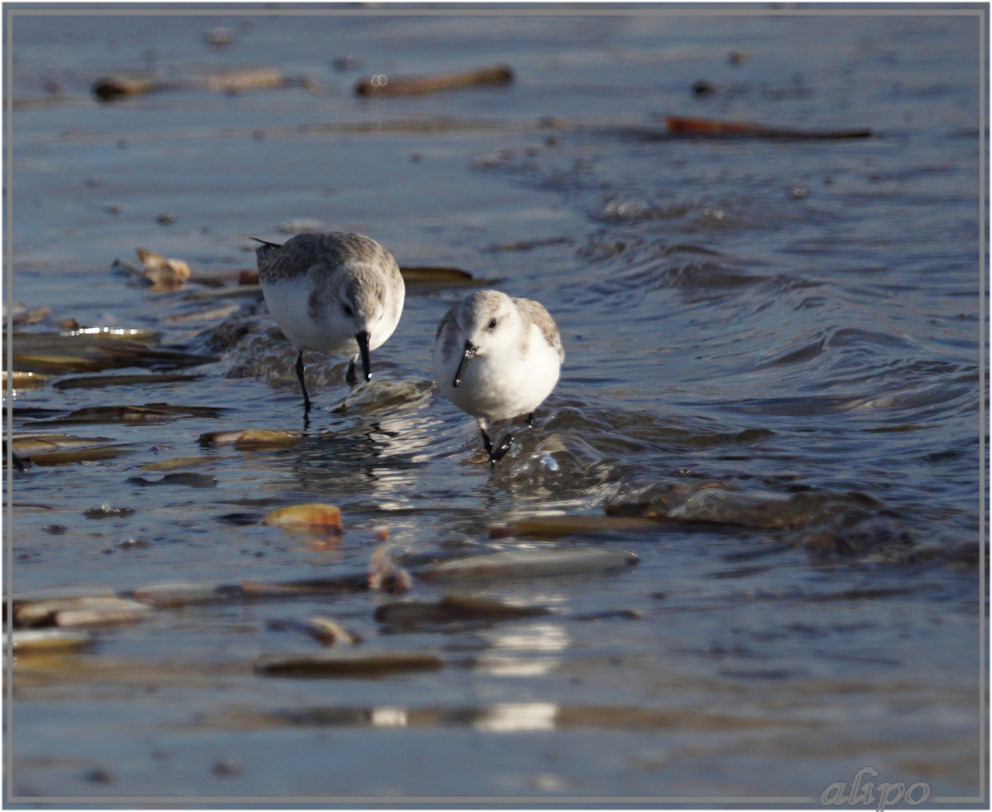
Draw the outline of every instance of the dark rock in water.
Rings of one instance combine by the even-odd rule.
[[[216,487],[217,483],[216,477],[201,474],[185,472],[167,474],[157,480],[151,480],[138,476],[128,478],[125,483],[141,486],[166,485],[179,485],[197,488],[211,488]]]
[[[402,626],[417,626],[425,624],[458,622],[463,621],[479,621],[488,622],[536,617],[548,614],[551,610],[542,606],[523,606],[465,595],[449,595],[436,602],[408,601],[398,601],[380,605],[373,615],[379,623]]]
[[[605,506],[609,516],[651,518],[661,522],[718,525],[753,528],[781,532],[783,542],[806,549],[815,554],[835,554],[859,557],[872,556],[908,563],[920,546],[901,524],[898,514],[885,509],[882,503],[868,495],[856,492],[841,493],[807,490],[789,493],[741,489],[718,481],[700,484],[667,484],[648,488],[630,501],[625,500]]]
[[[708,96],[717,92],[720,88],[714,83],[707,80],[696,80],[692,86],[692,95],[699,97]]]
[[[838,526],[833,522],[826,523],[825,527],[801,533],[798,538],[798,544],[812,552],[823,553],[834,553],[857,556],[888,551],[890,555],[893,550],[909,551],[913,544],[913,540],[908,531],[879,520],[870,519],[863,521],[856,521],[850,526]]]
[[[168,348],[150,346],[156,334],[142,331],[79,330],[67,334],[55,333],[17,333],[13,340],[16,350],[13,356],[13,364],[16,369],[43,373],[90,372],[116,368],[139,367],[160,370],[168,370],[194,366],[217,361],[217,357],[198,355]]]
[[[86,510],[83,514],[87,519],[118,518],[122,518],[130,516],[135,512],[133,508],[127,507],[116,507],[104,504]]]
[[[262,517],[262,513],[238,512],[231,512],[216,517],[218,521],[235,526],[248,526],[260,523]]]
[[[217,776],[233,776],[238,775],[243,772],[243,767],[236,761],[232,759],[223,759],[214,763],[210,770]]]

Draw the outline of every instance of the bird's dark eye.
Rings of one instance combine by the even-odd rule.
[[[348,317],[353,317],[354,313],[352,307],[346,303],[342,308],[344,314]]]
[[[488,324],[488,329],[492,330],[496,328],[497,324],[497,319],[495,318],[491,318]]]

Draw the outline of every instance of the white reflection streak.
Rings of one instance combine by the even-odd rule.
[[[504,631],[493,631],[484,635],[498,653],[490,653],[479,656],[475,664],[475,671],[500,676],[537,676],[549,673],[556,667],[559,661],[559,657],[547,656],[549,652],[560,652],[567,648],[570,643],[570,638],[561,625],[545,623],[510,632]],[[541,652],[541,657],[526,657],[527,652]],[[515,652],[510,655],[507,651]]]
[[[373,435],[375,439],[385,450],[384,456],[407,454],[413,455],[415,459],[424,459],[422,455],[418,457],[418,452],[424,452],[429,451],[431,444],[431,435],[423,429],[424,420],[420,415],[406,416],[391,415],[387,417],[382,417],[377,421],[378,429]]]
[[[370,725],[373,727],[407,727],[407,710],[399,707],[381,707],[372,709],[370,719]]]
[[[514,704],[494,704],[472,724],[475,729],[494,732],[507,732],[545,730],[554,730],[557,707],[554,703],[526,703]]]

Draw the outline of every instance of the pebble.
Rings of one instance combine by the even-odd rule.
[[[458,558],[427,566],[414,573],[419,577],[428,580],[460,580],[523,577],[535,577],[593,572],[622,568],[636,564],[638,560],[636,554],[626,551],[595,547],[571,547],[542,550],[513,550]]]
[[[27,627],[46,625],[69,626],[126,622],[140,619],[150,612],[149,607],[138,602],[117,597],[86,596],[71,598],[59,598],[26,603],[16,607],[14,611],[15,625]]]
[[[270,512],[262,520],[263,524],[288,528],[309,528],[329,532],[341,533],[341,520],[340,511],[336,506],[318,503],[311,503],[280,508]]]
[[[82,631],[66,631],[55,629],[25,629],[3,634],[3,645],[10,643],[12,650],[16,653],[48,652],[79,649],[93,641],[89,633]]]
[[[202,456],[197,457],[185,457],[168,459],[137,466],[141,469],[155,471],[167,471],[182,468],[214,464],[216,461],[214,457]]]
[[[103,625],[114,625],[141,621],[149,612],[148,607],[138,605],[128,608],[84,609],[70,609],[56,612],[53,618],[55,625],[61,627]]]
[[[274,630],[282,630],[299,631],[310,636],[325,645],[355,646],[361,641],[359,637],[345,629],[338,623],[332,619],[317,616],[309,618],[305,621],[289,620],[271,620],[267,623],[267,627]]]

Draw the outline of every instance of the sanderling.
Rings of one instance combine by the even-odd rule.
[[[513,439],[510,433],[495,447],[487,431],[488,422],[526,415],[528,426],[533,424],[534,411],[550,394],[558,380],[564,352],[556,324],[544,306],[534,300],[512,297],[494,290],[476,291],[450,308],[438,326],[433,352],[433,367],[436,381],[442,393],[457,407],[476,418],[492,467],[508,450]]]
[[[256,251],[260,282],[268,309],[283,332],[298,350],[296,372],[303,392],[305,413],[311,406],[304,378],[303,350],[353,354],[345,377],[350,386],[356,384],[356,362],[360,357],[365,381],[371,378],[369,352],[383,344],[395,330],[403,308],[405,287],[398,265],[392,255],[375,240],[357,233],[300,233],[281,245],[259,240],[262,244]]]

